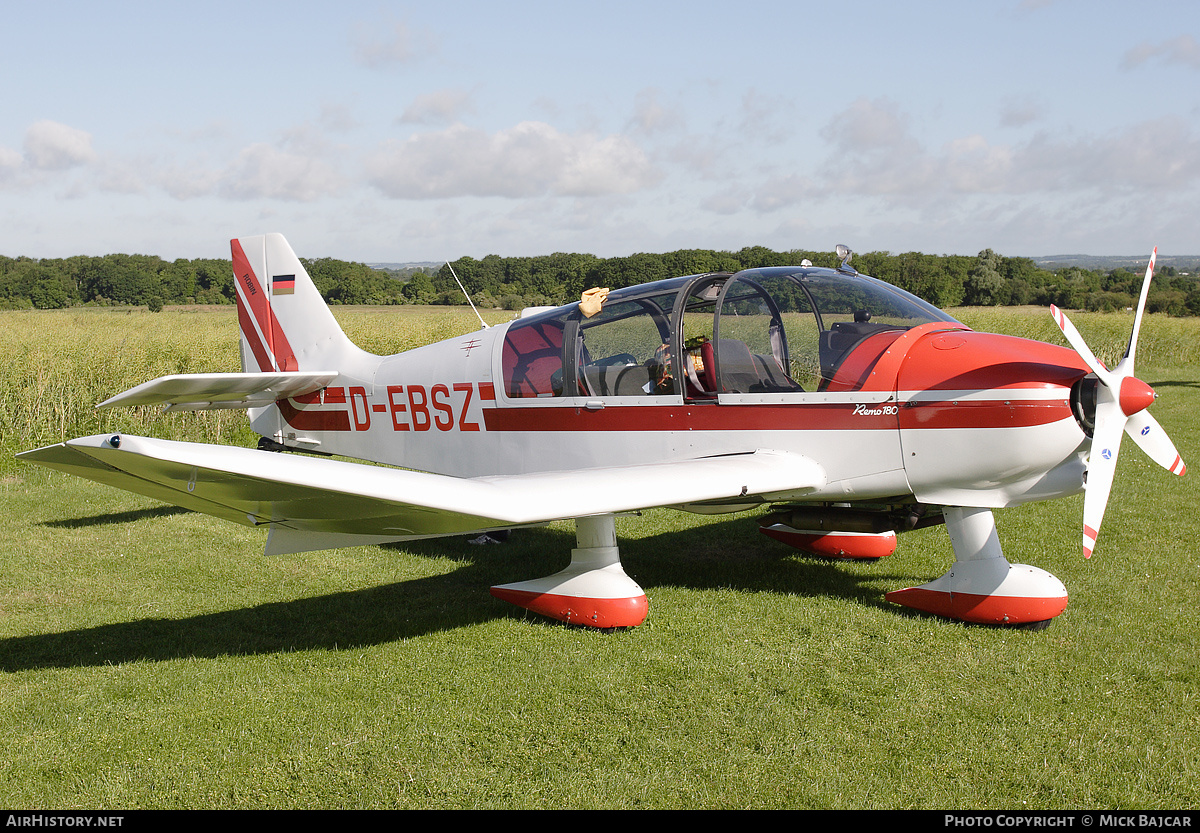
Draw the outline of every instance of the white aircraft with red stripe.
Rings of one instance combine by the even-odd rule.
[[[1042,627],[1065,609],[1069,596],[1060,581],[1041,569],[1007,562],[998,542],[992,510],[1086,491],[1083,542],[1090,556],[1108,498],[1122,432],[1175,475],[1186,470],[1173,444],[1146,409],[1156,394],[1133,375],[1134,354],[1155,258],[1148,265],[1127,354],[1114,371],[1101,366],[1062,311],[1052,310],[1072,349],[1013,337],[976,332],[914,296],[855,271],[843,246],[838,269],[800,266],[693,275],[616,290],[597,290],[566,306],[527,310],[512,321],[389,357],[366,353],[345,336],[294,252],[280,234],[232,240],[243,373],[165,376],[115,396],[100,407],[161,404],[168,409],[245,408],[261,440],[258,450],[115,434],[85,437],[23,453],[23,459],[269,531],[265,550],[271,554],[479,533],[574,519],[577,539],[568,567],[553,575],[491,588],[495,596],[561,621],[602,628],[635,626],[648,615],[647,595],[621,568],[614,516],[659,507],[714,514],[764,508],[762,532],[809,553],[832,558],[881,558],[894,552],[898,532],[945,523],[956,561],[940,579],[886,594],[897,605],[968,622]]]

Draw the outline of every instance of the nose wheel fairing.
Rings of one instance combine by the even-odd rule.
[[[1069,602],[1066,587],[1055,577],[1042,569],[1022,564],[1011,564],[1003,557],[991,509],[945,507],[943,511],[956,556],[955,562],[947,573],[930,583],[887,593],[886,598],[893,603],[938,616],[979,624],[1008,625],[1032,625],[1049,621],[1063,612]]]

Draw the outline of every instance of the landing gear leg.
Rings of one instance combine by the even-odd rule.
[[[572,551],[571,563],[565,570],[543,578],[492,587],[491,594],[500,599],[560,621],[597,628],[633,627],[642,623],[648,612],[648,600],[642,588],[626,575],[620,563],[613,515],[601,515],[576,519],[577,546]]]
[[[1057,578],[1038,568],[1021,564],[1012,565],[1004,558],[999,542],[992,512],[982,508],[944,507],[944,516],[957,560],[947,573],[928,584],[887,593],[886,598],[894,603],[948,618],[983,624],[1034,626],[1042,625],[1063,612],[1068,600],[1066,589]]]

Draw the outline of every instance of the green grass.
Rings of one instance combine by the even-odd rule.
[[[264,534],[33,467],[3,468],[0,491],[7,512],[0,582],[0,805],[12,808],[735,808],[1196,808],[1200,803],[1200,662],[1197,658],[1199,565],[1195,477],[1176,478],[1156,468],[1127,441],[1096,556],[1079,557],[1082,499],[1074,498],[996,513],[1007,558],[1046,568],[1068,585],[1071,606],[1048,630],[1039,633],[967,626],[910,614],[884,601],[884,592],[939,576],[954,558],[941,528],[905,534],[896,554],[875,564],[838,564],[805,558],[758,534],[754,514],[715,519],[657,510],[618,521],[624,566],[651,596],[650,617],[639,629],[606,634],[556,625],[491,598],[488,586],[546,574],[565,565],[574,540],[570,523],[517,533],[505,547],[473,547],[458,539],[265,558]],[[1200,321],[1172,357],[1143,361],[1139,374],[1163,394],[1153,411],[1189,461],[1200,444],[1200,362],[1193,361]],[[397,316],[342,310],[347,330],[374,328],[378,343],[398,337]],[[1115,322],[1072,316],[1097,351]],[[1146,345],[1175,340],[1173,320],[1153,318],[1142,335]],[[1014,311],[997,329],[1037,331],[1044,324]],[[444,330],[417,317],[399,326]],[[225,321],[212,345],[233,333]]]

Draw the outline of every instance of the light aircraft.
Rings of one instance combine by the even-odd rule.
[[[550,576],[491,588],[492,595],[560,621],[598,628],[635,627],[648,615],[647,595],[621,568],[614,516],[660,506],[713,515],[766,507],[761,531],[804,551],[834,558],[880,558],[894,552],[897,533],[934,524],[947,526],[956,561],[940,579],[885,594],[892,603],[959,621],[1038,628],[1067,606],[1066,587],[1047,571],[1006,561],[996,534],[993,509],[1084,492],[1083,551],[1090,556],[1104,514],[1123,432],[1168,471],[1182,475],[1186,466],[1148,408],[1157,394],[1134,376],[1134,357],[1155,259],[1149,259],[1126,356],[1114,370],[1102,366],[1060,309],[1051,312],[1072,348],[975,331],[908,293],[855,271],[848,248],[838,246],[839,268],[801,266],[694,275],[611,291],[588,291],[578,303],[524,311],[512,321],[392,356],[369,355],[345,336],[285,238],[273,234],[231,240],[243,373],[168,375],[114,396],[98,407],[162,405],[171,410],[243,407],[261,438],[258,450],[116,434],[89,436],[21,453],[18,458],[268,531],[266,553],[279,554],[482,532],[574,519],[577,539],[567,568]]]

